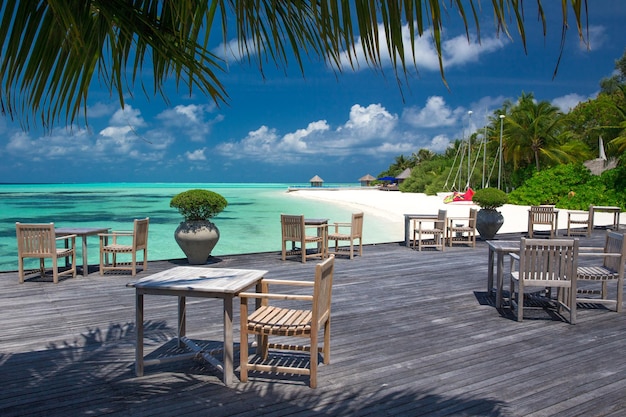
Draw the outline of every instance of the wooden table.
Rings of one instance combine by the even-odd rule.
[[[64,236],[74,234],[82,238],[82,252],[83,262],[82,271],[83,277],[89,275],[88,266],[87,243],[87,237],[92,235],[96,235],[100,233],[108,233],[109,228],[92,227],[60,227],[55,229],[55,236]]]
[[[620,218],[621,208],[616,206],[594,206],[590,206],[591,229],[595,228],[594,227],[594,212],[605,212],[613,214],[613,224],[612,228],[617,231],[619,230]]]
[[[496,291],[496,308],[502,308],[503,278],[504,256],[510,253],[519,253],[521,242],[519,241],[510,241],[488,240],[487,242],[489,250],[488,259],[488,273],[487,292],[491,293],[494,281],[493,278],[494,254],[497,254]]]
[[[223,380],[226,385],[230,384],[234,375],[233,368],[234,359],[233,328],[233,298],[243,291],[256,284],[258,292],[261,280],[268,271],[262,270],[234,269],[191,267],[177,267],[148,276],[126,286],[135,288],[136,294],[136,356],[135,371],[137,376],[143,376],[144,366],[174,360],[180,360],[192,357],[201,357],[223,372]],[[179,355],[165,359],[144,360],[143,344],[144,332],[144,298],[146,294],[153,295],[178,296],[178,346],[186,345],[192,352],[187,354]],[[224,324],[223,345],[223,362],[221,362],[192,341],[185,337],[186,297],[223,298],[223,320]]]
[[[328,251],[328,243],[327,239],[328,233],[328,223],[329,219],[325,218],[305,218],[305,226],[313,226],[317,227],[317,236],[320,237],[320,235],[323,239],[322,245],[318,244],[318,252],[323,251],[322,258],[325,258]],[[292,242],[293,248],[295,248],[295,242]],[[304,247],[303,250],[307,250]]]
[[[410,246],[410,224],[411,220],[416,219],[425,219],[432,220],[430,219],[438,220],[438,214],[404,214],[404,238],[405,246],[408,247]]]

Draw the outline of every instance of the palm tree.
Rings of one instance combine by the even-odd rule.
[[[587,156],[586,148],[574,146],[565,135],[561,128],[563,119],[560,110],[546,101],[536,102],[532,93],[528,94],[523,93],[517,105],[511,109],[510,113],[504,120],[504,136],[506,140],[503,151],[504,159],[513,163],[515,169],[534,163],[536,171],[541,170],[541,161],[562,162],[575,162]]]
[[[504,0],[482,3],[478,0],[391,0],[382,2],[333,0],[260,0],[256,1],[236,0],[4,0],[0,6],[0,84],[0,105],[3,113],[20,120],[26,128],[30,122],[37,121],[48,127],[65,115],[65,123],[73,123],[80,113],[86,117],[89,88],[97,79],[124,105],[124,94],[132,94],[137,83],[147,95],[160,95],[167,102],[164,84],[171,79],[180,87],[207,95],[217,103],[227,101],[228,97],[219,75],[227,70],[224,62],[209,49],[217,35],[227,43],[229,33],[235,32],[239,53],[255,63],[261,72],[267,63],[286,68],[292,59],[303,70],[303,57],[318,58],[339,72],[346,64],[343,55],[353,69],[357,64],[357,56],[363,53],[367,65],[379,69],[390,59],[399,86],[409,67],[415,65],[415,42],[404,43],[403,30],[407,31],[411,40],[426,33],[433,39],[443,80],[442,40],[443,18],[454,9],[460,15],[469,41],[469,21],[473,21],[480,36],[479,17],[487,3],[491,4],[498,32],[509,36],[509,25],[515,26],[525,47],[524,1]],[[588,0],[562,0],[562,52],[571,6],[579,37],[584,41],[583,23]],[[537,0],[538,13],[545,27],[545,15],[541,0]],[[151,75],[149,82],[142,78],[145,72]]]

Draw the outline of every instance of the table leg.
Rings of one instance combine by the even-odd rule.
[[[497,257],[497,275],[496,304],[496,308],[502,308],[503,288],[503,279],[504,257],[504,252],[498,252]]]
[[[83,265],[83,269],[82,274],[83,272],[83,277],[87,276],[89,272],[88,269],[88,264],[87,243],[87,235],[82,236],[82,249]]]
[[[405,216],[404,225],[404,235],[405,233],[404,239],[405,243],[405,247],[409,247],[409,240],[410,218],[407,216]]]
[[[225,385],[229,385],[232,381],[232,378],[234,374],[233,369],[233,359],[234,355],[233,340],[233,295],[228,295],[224,297],[224,347],[223,361],[224,365],[223,372],[223,381]]]
[[[488,294],[490,294],[493,288],[493,279],[494,257],[494,251],[490,248],[489,247],[488,258],[488,275],[487,290]]]
[[[186,336],[186,297],[182,296],[178,296],[178,327],[177,331],[178,333],[178,346],[181,347],[185,345],[180,339]]]
[[[135,372],[137,376],[143,376],[144,370],[144,365],[143,361],[144,357],[143,350],[143,341],[144,333],[143,318],[144,314],[143,307],[143,295],[136,291],[136,351]]]

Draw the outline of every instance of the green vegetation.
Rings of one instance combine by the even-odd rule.
[[[426,149],[420,149],[410,157],[398,156],[388,169],[379,174],[395,176],[408,167],[412,175],[398,186],[402,192],[419,192],[433,195],[438,192],[463,190],[468,185],[483,184],[482,170],[475,170],[469,174],[458,166],[470,145],[470,154],[482,162],[484,157],[487,167],[496,167],[499,161],[500,131],[502,127],[502,177],[491,169],[484,186],[511,190],[508,201],[513,204],[528,205],[551,204],[568,209],[587,209],[590,204],[619,206],[626,210],[626,52],[616,63],[616,74],[610,78],[601,80],[601,93],[595,98],[582,103],[565,115],[547,101],[536,101],[532,93],[522,93],[516,103],[504,102],[501,108],[493,112],[488,124],[463,141],[458,139],[442,154],[436,154]],[[607,158],[618,166],[599,175],[593,175],[582,163],[599,157],[599,137],[603,138]],[[480,197],[479,190],[473,197],[475,201]]]
[[[207,220],[215,216],[224,210],[228,204],[227,200],[220,194],[208,190],[196,189],[192,189],[180,193],[171,198],[170,207],[177,208],[186,221],[200,221]]]
[[[483,209],[490,210],[494,210],[499,207],[507,203],[508,199],[507,194],[503,191],[496,188],[485,188],[476,191],[472,199],[475,203]]]
[[[519,33],[522,47],[526,45],[525,13],[524,2],[509,0],[486,2],[475,0],[445,2],[441,0],[403,0],[379,2],[367,1],[348,2],[341,0],[318,1],[158,0],[131,1],[91,0],[6,0],[0,3],[0,84],[0,111],[20,120],[26,128],[30,121],[49,127],[64,116],[67,125],[73,124],[78,115],[87,113],[89,88],[94,80],[107,87],[124,108],[124,95],[133,95],[136,84],[147,95],[159,95],[167,102],[166,82],[172,79],[176,87],[185,87],[190,95],[200,92],[218,104],[229,99],[220,77],[228,71],[226,63],[210,50],[218,41],[229,43],[231,34],[235,34],[238,51],[263,73],[266,65],[287,68],[296,65],[304,73],[304,58],[319,60],[340,73],[346,61],[353,67],[365,64],[382,71],[387,61],[391,62],[399,87],[405,83],[403,79],[416,65],[414,36],[430,39],[438,56],[443,81],[442,30],[448,14],[459,14],[469,42],[472,23],[479,38],[481,16],[492,11],[495,29],[505,35]],[[562,52],[567,29],[574,26],[582,43],[585,38],[587,1],[561,0]],[[537,15],[544,23],[544,36],[546,18],[541,0],[537,0]],[[384,28],[385,38],[380,37],[379,24]],[[142,78],[144,69],[149,79]]]

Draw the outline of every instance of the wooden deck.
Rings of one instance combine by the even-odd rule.
[[[467,416],[622,416],[626,414],[626,318],[599,306],[579,306],[578,323],[572,326],[553,312],[540,309],[518,324],[508,310],[496,311],[493,296],[486,293],[487,245],[480,240],[475,249],[459,246],[440,251],[417,252],[398,243],[365,246],[363,258],[337,258],[333,299],[331,365],[320,365],[317,390],[310,389],[304,376],[252,376],[250,383],[224,386],[219,372],[203,362],[191,360],[147,367],[144,377],[134,377],[135,313],[134,290],[124,286],[133,279],[128,275],[99,276],[94,267],[89,277],[63,280],[57,285],[35,279],[19,285],[16,272],[0,274],[0,416],[175,415],[246,416],[380,416],[460,415]],[[146,352],[155,356],[175,347],[168,340],[176,334],[176,300],[172,297],[147,296],[145,306]],[[315,262],[281,261],[279,252],[220,257],[210,267],[269,269],[271,278],[312,278]],[[218,341],[222,338],[221,300],[188,299],[188,337],[199,340]],[[180,260],[153,262],[138,278],[185,262]],[[582,246],[602,245],[604,231],[594,230],[592,238],[581,238]],[[235,324],[239,316],[236,302]]]

